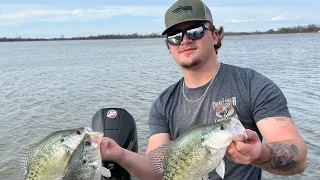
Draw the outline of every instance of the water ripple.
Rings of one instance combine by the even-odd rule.
[[[118,107],[125,108],[135,119],[137,126],[139,141],[139,152],[145,152],[149,137],[148,120],[148,112],[154,99],[166,88],[181,78],[181,73],[161,39],[134,40],[65,41],[47,42],[28,42],[0,43],[0,122],[1,139],[0,146],[0,173],[1,179],[22,179],[20,162],[23,150],[53,131],[84,126],[91,126],[91,118],[99,109],[109,107]],[[319,137],[318,109],[320,105],[320,57],[319,48],[320,36],[316,34],[301,35],[295,35],[229,36],[224,39],[222,48],[219,52],[218,59],[222,62],[255,69],[268,77],[277,83],[287,97],[288,103],[293,119],[308,147],[308,167],[304,174],[289,177],[285,179],[317,179],[320,175],[320,171],[315,170],[320,168],[319,149]],[[263,172],[263,179],[282,179],[284,178]],[[296,41],[298,36],[301,41]]]

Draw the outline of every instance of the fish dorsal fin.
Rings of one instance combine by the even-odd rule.
[[[28,163],[31,157],[29,156],[33,156],[34,150],[36,148],[37,144],[35,144],[37,143],[33,144],[26,148],[23,148],[21,154],[20,154],[22,157],[20,163],[24,171],[23,174],[25,177],[27,174]]]
[[[219,176],[223,179],[224,179],[225,171],[225,163],[223,159],[218,163],[218,164],[216,168],[216,171]]]
[[[38,148],[39,143],[34,143],[30,145],[28,145],[28,147],[23,148],[22,151],[24,156],[24,160],[27,162],[31,155],[32,157],[33,155]]]
[[[31,157],[31,155],[34,151],[35,148],[36,150],[37,144],[33,144],[23,149],[24,158],[26,158],[26,160],[28,160],[27,157],[28,159],[30,155]]]
[[[27,167],[28,163],[27,165],[28,159],[28,155],[26,152],[22,154],[22,158],[21,159],[20,164],[23,170],[23,176],[26,177],[27,173]]]
[[[163,173],[164,169],[164,159],[166,146],[164,145],[161,146],[150,152],[149,153],[148,155],[154,167],[154,170],[158,173]]]

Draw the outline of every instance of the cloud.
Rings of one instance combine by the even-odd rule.
[[[283,21],[287,20],[287,19],[284,14],[281,14],[281,15],[274,17],[270,20],[274,21]]]
[[[160,18],[152,20],[152,22],[163,22],[165,20],[163,18]]]
[[[254,19],[243,19],[239,18],[239,19],[232,18],[230,19],[224,20],[221,22],[232,23],[243,23],[256,22],[256,20]]]
[[[290,17],[284,14],[281,14],[281,15],[271,18],[271,21],[293,21],[301,19],[301,17],[300,16],[294,17]]]
[[[68,10],[49,7],[39,6],[26,6],[24,9],[24,5],[16,5],[16,9],[18,9],[21,11],[14,10],[14,5],[10,5],[10,11],[4,12],[4,6],[0,6],[0,22],[0,26],[2,26],[18,24],[34,22],[79,22],[96,20],[103,19],[107,19],[112,17],[123,16],[149,16],[157,18],[158,17],[162,17],[165,10],[165,8],[158,7],[130,6],[119,6],[107,7],[99,9],[74,9]]]
[[[102,1],[98,5],[93,2],[101,0],[92,0],[87,4],[64,3],[62,4],[56,3],[50,5],[42,4],[0,4],[0,36],[15,37],[13,29],[16,27],[20,32],[22,37],[47,37],[45,36],[59,37],[63,33],[66,37],[93,35],[104,33],[132,33],[137,32],[141,33],[150,32],[155,32],[164,27],[164,14],[169,6],[164,3],[157,2],[155,6],[154,1],[142,1],[133,5],[133,2],[127,3],[116,1],[117,5],[112,5],[111,1]],[[213,16],[215,25],[219,26],[228,23],[226,27],[227,31],[243,31],[266,30],[271,28],[275,29],[279,27],[290,25],[310,23],[319,24],[320,11],[314,6],[310,6],[296,7],[292,4],[285,4],[279,7],[278,3],[283,4],[277,1],[277,5],[256,3],[254,5],[246,4],[236,5],[233,3],[210,5],[215,4],[207,0]],[[48,25],[53,27],[56,29],[48,29]],[[33,30],[31,29],[35,27],[39,27]],[[148,26],[144,25],[149,22]],[[311,1],[318,2],[316,0]]]

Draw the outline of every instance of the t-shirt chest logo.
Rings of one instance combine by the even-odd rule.
[[[227,105],[229,106],[223,106],[216,109],[216,117],[218,118],[222,118],[229,117],[234,114],[234,109],[232,105]]]
[[[215,102],[213,102],[213,110],[214,110],[216,115],[216,119],[215,122],[218,122],[226,120],[229,118],[233,117],[235,115],[235,111],[234,106],[236,106],[236,97],[234,97],[227,99],[223,98],[222,100]]]

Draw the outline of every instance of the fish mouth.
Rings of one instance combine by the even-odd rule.
[[[104,135],[104,133],[102,132],[96,131],[92,131],[94,130],[90,127],[86,126],[85,128],[84,126],[85,132],[88,136],[89,134],[90,140],[90,141],[96,144],[100,144],[102,140],[102,138]]]
[[[92,145],[95,150],[93,157],[93,161],[97,161],[97,160],[101,159],[100,146],[100,144],[102,140],[104,133],[96,131],[93,131],[89,133],[90,139],[90,140],[92,143]]]
[[[231,130],[232,138],[233,141],[242,141],[247,140],[248,136],[247,135],[244,127],[241,123],[239,119],[236,117],[232,117],[231,120],[231,124],[232,128],[229,130]]]
[[[90,131],[92,132],[88,132],[88,133],[90,137],[90,141],[94,143],[99,145],[101,143],[103,135],[105,135],[101,132],[95,131]]]

